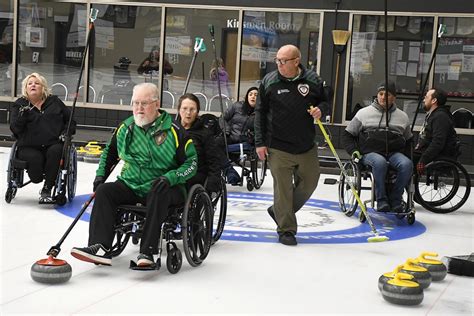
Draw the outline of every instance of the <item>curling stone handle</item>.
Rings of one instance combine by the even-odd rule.
[[[431,258],[426,258],[427,256],[432,257],[438,257],[438,253],[432,252],[422,252],[420,256],[421,258],[427,260],[425,259],[429,259]]]

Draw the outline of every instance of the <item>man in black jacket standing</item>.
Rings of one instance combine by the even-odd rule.
[[[415,148],[415,161],[417,161],[417,172],[423,175],[425,165],[432,161],[439,156],[450,157],[455,159],[458,154],[458,150],[457,145],[458,141],[456,132],[454,126],[454,121],[450,111],[450,107],[445,104],[447,99],[446,93],[442,90],[438,88],[432,88],[426,94],[424,100],[424,108],[427,114],[419,136],[418,143]]]
[[[255,113],[255,143],[258,156],[263,161],[267,155],[274,183],[274,204],[268,210],[269,215],[274,219],[278,227],[279,242],[285,245],[296,245],[297,222],[295,214],[311,196],[317,186],[320,174],[317,148],[315,144],[315,134],[314,119],[319,119],[329,108],[323,88],[323,81],[315,72],[304,68],[300,63],[301,57],[300,49],[292,45],[284,45],[278,51],[275,59],[278,69],[266,75],[260,85]]]

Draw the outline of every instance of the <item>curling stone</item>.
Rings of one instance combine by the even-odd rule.
[[[428,270],[426,268],[419,266],[415,264],[415,260],[411,258],[409,258],[403,266],[401,270],[399,271],[401,272],[413,275],[422,288],[425,289],[431,284],[432,277]]]
[[[30,273],[32,279],[37,282],[41,283],[50,284],[57,284],[67,282],[71,278],[72,274],[72,268],[66,261],[62,260],[50,256],[45,259],[39,260],[32,265]]]
[[[418,283],[413,281],[404,279],[403,273],[397,273],[393,279],[387,281],[387,283],[383,285],[382,291],[382,295],[385,300],[391,303],[401,305],[417,305],[421,303],[424,297],[423,290],[422,286]]]
[[[86,151],[83,156],[83,160],[86,162],[93,163],[98,163],[100,160],[101,155],[103,150],[102,149],[100,145],[99,146],[97,141],[90,141],[85,147],[85,151]]]
[[[423,252],[419,257],[415,259],[416,264],[425,268],[430,272],[432,279],[432,281],[440,281],[444,279],[446,277],[447,273],[447,269],[445,265],[439,260],[434,259],[430,258],[426,258],[427,256],[432,257],[437,257],[438,255],[437,253]]]
[[[87,152],[87,151],[84,147],[80,146],[82,147],[78,147],[80,148],[76,150],[76,154],[78,162],[79,161],[83,161],[84,157],[84,156]]]
[[[404,280],[410,280],[416,282],[416,280],[413,275],[405,273],[401,273],[400,271],[403,266],[404,265],[398,265],[393,271],[384,273],[379,277],[378,284],[379,291],[382,292],[383,286],[385,284],[390,280],[394,278],[396,274],[400,274]]]

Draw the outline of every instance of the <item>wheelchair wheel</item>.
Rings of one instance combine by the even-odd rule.
[[[120,211],[118,220],[116,225],[114,241],[110,253],[112,257],[119,256],[123,251],[127,245],[131,235],[131,226],[126,224],[137,220],[137,216],[131,212],[125,211]]]
[[[409,225],[413,225],[415,221],[415,214],[413,213],[409,213],[407,216],[407,222]]]
[[[353,215],[357,209],[358,203],[354,194],[350,186],[350,182],[353,185],[358,195],[360,196],[361,188],[361,179],[360,172],[358,167],[355,163],[351,162],[347,162],[344,166],[345,174],[341,172],[338,191],[339,191],[339,205],[344,214],[349,217]]]
[[[415,201],[428,210],[437,213],[443,214],[455,211],[461,207],[467,200],[469,196],[471,188],[470,177],[466,170],[461,164],[456,161],[447,159],[442,159],[428,164],[425,168],[425,174],[421,176],[415,173]]]
[[[6,203],[10,203],[13,199],[15,197],[17,190],[17,188],[12,187],[8,187],[5,195],[5,199]]]
[[[67,183],[67,194],[69,202],[72,202],[75,196],[76,191],[77,179],[77,153],[74,146],[73,145],[71,146],[70,161],[68,166]]]
[[[253,181],[251,177],[249,177],[245,180],[247,180],[247,186],[246,184],[247,189],[249,192],[253,191],[254,187],[254,185]]]
[[[15,167],[14,161],[16,157],[18,148],[17,148],[16,141],[12,146],[10,153],[7,172],[7,190],[5,194],[5,199],[6,203],[10,203],[15,197],[17,192],[17,188],[27,185],[23,183],[24,175],[24,169],[21,168],[26,168],[26,164],[20,168]]]
[[[211,196],[211,200],[213,209],[213,227],[212,240],[212,244],[216,243],[220,238],[223,232],[225,224],[226,219],[227,207],[227,192],[224,178],[221,178],[221,190],[218,192],[213,192]]]
[[[173,242],[167,244],[167,257],[166,261],[167,269],[171,274],[176,274],[181,269],[182,265],[182,256],[181,252],[176,246]]]
[[[251,167],[252,179],[253,185],[255,189],[259,189],[263,184],[266,175],[267,167],[267,160],[260,160],[256,154],[255,155],[254,159],[251,160]]]
[[[62,193],[58,195],[57,195],[54,200],[56,205],[62,206],[66,204],[67,200],[66,196]]]
[[[212,203],[205,189],[200,185],[194,185],[188,194],[188,198],[185,205],[182,217],[182,235],[184,252],[190,265],[194,267],[200,265],[207,256],[211,245],[212,231],[212,219],[211,215],[212,209]]]

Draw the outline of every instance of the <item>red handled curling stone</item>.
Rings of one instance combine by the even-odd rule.
[[[49,256],[48,258],[39,260],[32,265],[31,269],[30,274],[33,280],[40,283],[51,284],[57,284],[67,282],[71,278],[72,274],[72,268],[66,261],[54,258],[53,256]]]
[[[405,280],[401,273],[397,273],[393,279],[388,281],[383,286],[382,291],[382,295],[385,300],[391,303],[399,305],[417,305],[421,303],[424,297],[423,290],[422,286],[418,283],[410,280]]]
[[[444,279],[446,277],[447,273],[447,267],[439,260],[434,259],[430,258],[425,258],[428,256],[433,257],[437,257],[438,255],[437,253],[423,252],[419,257],[415,259],[416,264],[425,268],[430,272],[432,279],[432,281],[440,281]]]
[[[419,266],[415,264],[415,260],[411,258],[409,258],[403,266],[401,270],[399,271],[401,272],[413,275],[422,288],[425,289],[431,284],[432,279],[431,275],[427,269],[423,267]]]
[[[400,274],[404,280],[408,280],[412,281],[417,282],[415,278],[410,274],[402,273],[400,271],[403,266],[404,265],[398,265],[393,271],[384,273],[379,277],[378,284],[379,291],[382,292],[383,286],[385,284],[390,280],[394,278],[396,274]]]

